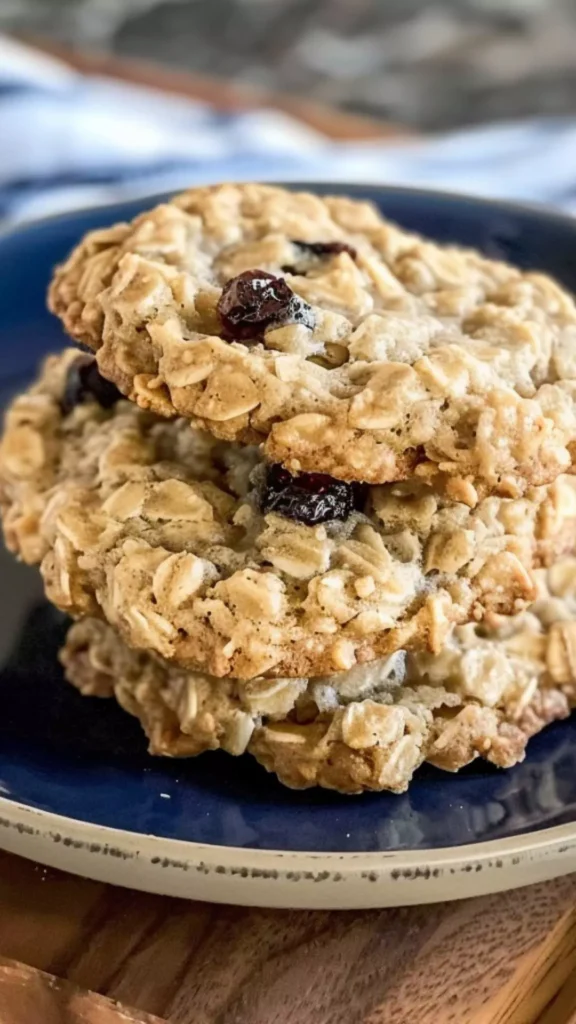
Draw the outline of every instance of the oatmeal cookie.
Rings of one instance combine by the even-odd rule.
[[[523,761],[528,740],[554,720],[566,718],[576,705],[576,559],[567,556],[549,570],[536,570],[538,597],[529,611],[507,619],[495,617],[490,626],[473,624],[454,627],[443,651],[438,654],[406,652],[403,677],[396,668],[396,686],[328,700],[312,718],[300,715],[297,708],[285,721],[265,721],[252,735],[249,750],[264,766],[292,789],[318,785],[346,792],[385,789],[401,792],[407,788],[416,768],[424,761],[454,773],[480,756],[503,769]],[[324,682],[338,688],[337,676]],[[417,717],[406,718],[406,711]]]
[[[341,479],[375,484],[439,472],[506,496],[519,496],[528,486],[549,483],[570,465],[569,447],[576,439],[576,309],[571,297],[544,274],[524,272],[471,251],[427,241],[386,222],[372,205],[340,196],[324,197],[256,184],[226,185],[191,190],[127,223],[90,233],[56,271],[48,301],[72,337],[96,350],[100,371],[140,406],[167,416],[180,415],[222,439],[264,444],[267,457],[294,472],[320,471]]]
[[[479,756],[505,768],[523,759],[528,739],[550,722],[567,716],[576,702],[576,560],[568,557],[548,571],[537,570],[538,598],[531,610],[512,619],[493,623],[491,630],[470,624],[453,629],[445,650],[439,655],[398,652],[387,659],[324,678],[294,679],[219,680],[179,668],[158,657],[129,649],[109,624],[89,618],[72,626],[60,656],[68,679],[86,695],[115,696],[121,705],[141,721],[153,754],[184,757],[219,748],[237,755],[247,750],[292,789],[318,785],[348,793],[375,790],[405,791],[417,767],[425,760],[445,770],[456,771]]]
[[[191,429],[186,420],[165,420],[124,400],[100,377],[93,358],[70,350],[47,361],[39,382],[10,406],[0,450],[0,501],[7,544],[27,562],[40,563],[49,600],[74,616],[101,615],[116,627],[130,645],[220,677],[306,676],[338,672],[409,646],[440,650],[451,623],[516,612],[535,596],[531,569],[573,548],[576,519],[576,477],[562,476],[549,486],[530,489],[523,498],[488,497],[470,505],[421,480],[363,488],[319,474],[292,476],[281,467],[263,463],[257,450],[219,441]]]

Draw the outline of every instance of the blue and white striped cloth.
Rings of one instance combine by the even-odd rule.
[[[246,179],[358,181],[423,186],[553,204],[576,212],[576,118],[556,118],[501,124],[461,131],[416,142],[334,142],[278,112],[267,110],[222,115],[206,105],[99,78],[82,76],[64,65],[0,36],[0,220],[14,222],[68,209],[217,180]]]

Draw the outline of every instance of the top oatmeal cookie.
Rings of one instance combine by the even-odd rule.
[[[0,452],[0,502],[7,545],[29,563],[40,563],[49,599],[73,616],[98,615],[112,624],[132,647],[157,653],[172,662],[221,677],[312,676],[346,670],[408,646],[440,651],[452,622],[480,621],[520,611],[535,595],[532,567],[547,564],[573,547],[576,528],[576,476],[562,475],[550,485],[530,488],[522,498],[489,497],[454,501],[439,484],[419,479],[376,486],[344,482],[320,473],[292,475],[281,466],[264,464],[257,449],[221,442],[192,429],[185,419],[163,419],[128,402],[99,375],[93,357],[70,350],[47,361],[39,381],[9,407]]]
[[[48,302],[71,336],[96,351],[101,373],[141,406],[166,416],[180,415],[222,439],[264,444],[266,457],[295,471],[322,471],[340,479],[381,483],[440,472],[454,477],[456,494],[461,482],[508,496],[519,496],[529,485],[547,484],[570,465],[569,445],[576,440],[576,309],[572,298],[549,278],[482,257],[479,253],[422,239],[385,221],[372,205],[339,196],[324,197],[256,184],[196,188],[126,223],[90,233],[55,272]]]

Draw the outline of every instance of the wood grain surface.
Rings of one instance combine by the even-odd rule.
[[[7,854],[0,856],[0,1024],[103,1024],[115,1017],[86,1017],[92,991],[132,1009],[129,1021],[148,1022],[147,1013],[174,1024],[536,1024],[576,1024],[576,876],[509,893],[448,904],[363,912],[271,911],[192,903],[115,888],[46,869]],[[51,1017],[30,1013],[21,1021],[2,1014],[7,986],[42,991],[48,982],[34,970],[23,974],[22,963],[73,986],[49,982],[55,1007]],[[116,1009],[112,1004],[95,1003],[100,1014]]]
[[[95,993],[83,992],[72,985],[22,964],[0,959],[0,1023],[5,1024],[78,1024],[163,1024],[160,1018],[138,1011],[133,1011]]]

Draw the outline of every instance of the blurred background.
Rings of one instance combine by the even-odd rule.
[[[68,208],[224,179],[317,180],[397,183],[548,203],[576,212],[576,0],[0,0],[0,221],[31,218]]]
[[[94,51],[116,57],[156,62],[170,69],[220,77],[234,83],[316,100],[343,110],[430,132],[475,123],[545,114],[566,114],[576,111],[576,2],[572,0],[0,0],[0,30],[66,47],[77,52]]]

